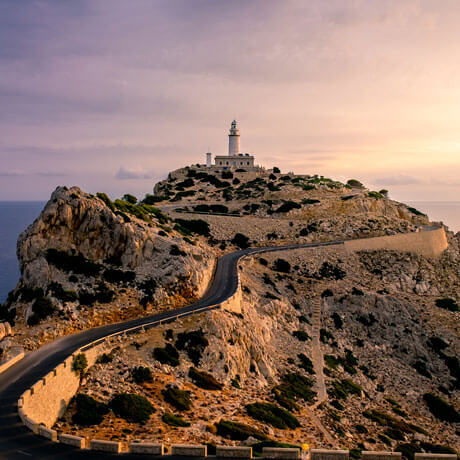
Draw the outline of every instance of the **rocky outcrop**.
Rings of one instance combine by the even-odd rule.
[[[117,201],[113,203],[103,194],[96,196],[85,193],[78,188],[58,187],[35,222],[19,236],[17,248],[21,279],[0,313],[2,317],[16,323],[16,331],[31,337],[28,345],[32,347],[33,337],[26,331],[36,325],[46,336],[70,332],[74,328],[78,329],[137,316],[190,302],[203,294],[213,273],[215,258],[206,245],[191,236],[186,238],[169,226],[169,219],[154,207]]]

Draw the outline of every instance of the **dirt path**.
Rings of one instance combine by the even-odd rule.
[[[323,433],[328,442],[335,446],[336,446],[336,442],[329,432],[324,426],[319,418],[314,414],[314,410],[327,399],[327,393],[323,369],[323,354],[321,348],[320,336],[322,305],[322,298],[317,297],[314,301],[314,307],[312,319],[312,359],[316,377],[315,389],[318,397],[316,403],[309,408],[309,412],[312,420],[320,431]]]

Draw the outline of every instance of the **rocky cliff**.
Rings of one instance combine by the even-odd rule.
[[[27,347],[34,347],[44,340],[74,330],[147,314],[163,309],[172,308],[192,301],[203,293],[213,272],[215,256],[203,244],[172,229],[168,217],[152,206],[118,200],[113,203],[103,193],[95,196],[83,192],[78,188],[59,187],[53,193],[38,219],[20,235],[17,248],[21,279],[3,307],[2,316],[14,324],[18,341],[22,335],[31,338],[24,341]]]

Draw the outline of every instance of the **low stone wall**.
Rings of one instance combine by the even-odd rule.
[[[315,449],[310,450],[310,459],[313,460],[349,460],[349,450],[337,450]]]
[[[23,359],[25,355],[24,352],[23,352],[18,353],[18,354],[6,361],[1,363],[0,366],[0,374],[4,372],[9,368],[15,364],[19,361]]]
[[[80,384],[80,375],[73,370],[73,363],[75,356],[80,352],[77,351],[35,384],[21,396],[20,402],[23,413],[37,424],[42,424],[46,427],[51,428],[54,424],[64,413],[68,404],[77,391]],[[103,343],[86,351],[85,354],[89,368],[95,363],[97,356],[103,352],[107,347],[107,343]]]
[[[427,257],[434,258],[439,257],[448,246],[447,238],[443,227],[432,230],[422,230],[418,232],[406,233],[387,236],[360,239],[345,241],[345,248],[350,251],[373,250],[379,250],[384,249],[415,253]]]
[[[362,460],[400,460],[402,456],[401,452],[390,452],[368,451],[363,451],[362,454]]]

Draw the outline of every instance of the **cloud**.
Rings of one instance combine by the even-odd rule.
[[[422,180],[412,176],[406,175],[397,175],[389,177],[381,178],[372,180],[373,184],[383,186],[402,186],[409,185],[418,184],[422,183]]]
[[[145,171],[140,168],[136,168],[134,169],[121,166],[115,175],[115,178],[121,180],[139,180],[152,179],[154,178],[154,174],[150,172]]]
[[[34,177],[32,176],[41,177],[68,177],[71,175],[65,172],[53,171],[24,172],[26,171],[0,171],[0,177],[25,177],[29,176]]]

